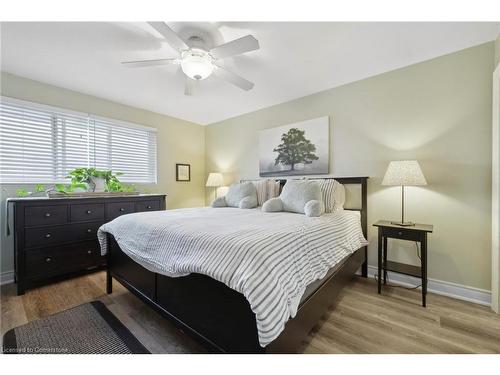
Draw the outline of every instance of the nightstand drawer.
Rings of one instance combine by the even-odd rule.
[[[422,232],[414,231],[408,229],[408,227],[407,227],[399,229],[397,228],[383,228],[382,231],[382,235],[391,238],[406,240],[415,241],[421,241],[422,239]]]

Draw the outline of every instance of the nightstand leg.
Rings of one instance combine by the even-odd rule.
[[[428,235],[424,234],[423,239],[421,243],[421,257],[422,289],[422,303],[423,307],[426,307],[427,282],[427,236]]]
[[[382,286],[381,282],[382,274],[382,233],[380,228],[379,227],[378,234],[378,283],[378,292],[380,295]]]
[[[384,237],[383,240],[383,273],[384,271],[383,280],[384,285],[387,284],[387,269],[386,271],[387,263],[387,237]]]

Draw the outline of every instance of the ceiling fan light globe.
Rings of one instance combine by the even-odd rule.
[[[211,75],[214,69],[214,66],[211,60],[206,56],[193,53],[188,53],[183,56],[181,63],[181,68],[184,73],[190,78],[196,80],[201,80],[206,78]]]

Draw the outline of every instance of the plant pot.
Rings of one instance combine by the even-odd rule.
[[[92,178],[91,179],[91,183],[89,184],[93,192],[104,192],[105,190],[106,184],[106,180],[102,178],[98,178],[94,177]]]

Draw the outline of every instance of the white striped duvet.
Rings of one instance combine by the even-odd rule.
[[[107,233],[112,234],[124,252],[148,270],[172,277],[184,276],[193,273],[208,275],[244,295],[255,313],[260,345],[264,347],[280,334],[289,318],[295,316],[302,295],[309,284],[325,276],[329,269],[367,243],[363,236],[358,212],[342,211],[315,217],[283,212],[265,213],[259,209],[215,208],[206,207],[130,214],[122,216],[102,226],[97,233],[103,256],[107,250]]]

